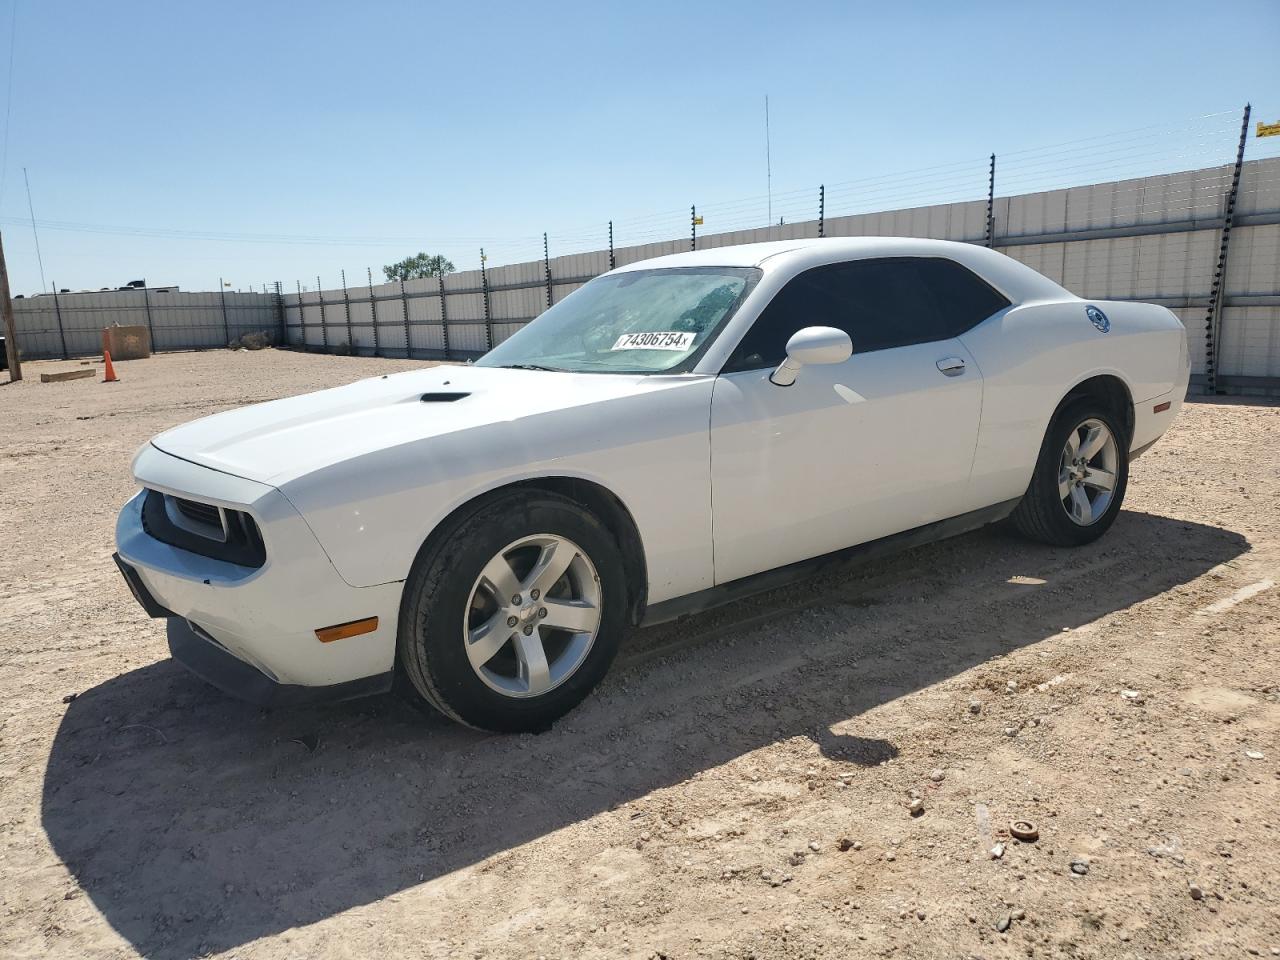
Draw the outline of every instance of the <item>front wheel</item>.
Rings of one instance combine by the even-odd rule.
[[[399,629],[399,656],[416,693],[447,716],[477,728],[505,732],[541,731],[578,704],[604,675],[618,648],[626,623],[626,581],[621,555],[611,535],[593,515],[568,499],[542,491],[515,491],[499,495],[453,525],[416,563],[405,587]]]
[[[1127,485],[1129,463],[1127,437],[1112,411],[1096,400],[1084,397],[1063,408],[1048,428],[1029,488],[1011,518],[1021,534],[1051,545],[1080,546],[1102,537],[1118,515]]]

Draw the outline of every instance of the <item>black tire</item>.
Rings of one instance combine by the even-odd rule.
[[[1057,414],[1047,430],[1028,489],[1010,519],[1019,532],[1030,539],[1056,546],[1080,546],[1095,541],[1107,531],[1119,513],[1127,486],[1129,463],[1129,436],[1116,412],[1096,398],[1082,397],[1065,405]],[[1104,513],[1087,526],[1072,520],[1059,495],[1059,473],[1062,455],[1070,433],[1090,419],[1102,421],[1115,437],[1117,454],[1116,482]]]
[[[567,498],[543,490],[512,490],[482,501],[477,507],[453,519],[418,556],[405,584],[398,630],[398,657],[416,694],[449,718],[476,728],[498,732],[541,732],[580,703],[607,672],[627,627],[627,587],[623,561],[613,536],[593,514]],[[484,566],[507,546],[524,537],[549,533],[572,541],[588,557],[599,578],[601,623],[585,659],[570,676],[544,694],[517,700],[499,693],[482,681],[468,659],[461,633],[472,590]]]

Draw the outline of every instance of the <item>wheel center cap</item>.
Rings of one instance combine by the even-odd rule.
[[[537,612],[537,607],[533,604],[527,604],[519,612],[518,617],[522,622],[527,623],[535,619]]]

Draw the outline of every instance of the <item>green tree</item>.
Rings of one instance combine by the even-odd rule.
[[[455,271],[455,265],[442,255],[430,255],[424,252],[419,253],[391,265],[386,265],[382,268],[387,281],[406,280],[446,275]]]

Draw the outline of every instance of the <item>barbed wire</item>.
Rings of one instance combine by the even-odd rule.
[[[996,151],[996,195],[998,199],[1182,172],[1202,173],[1204,168],[1229,167],[1239,129],[1234,109],[1006,151]],[[374,247],[425,245],[485,248],[490,260],[505,258],[513,264],[541,261],[542,234],[408,235],[357,234],[347,236],[134,226],[63,220],[37,220],[40,229],[86,234],[168,240],[285,246]],[[829,221],[869,213],[882,213],[986,198],[989,158],[981,155],[825,183],[824,217]],[[701,236],[817,220],[819,184],[696,204]],[[612,219],[615,247],[642,245],[687,237],[692,229],[690,205],[666,210],[625,215]],[[1226,173],[1198,177],[1188,182],[1173,180],[1155,190],[1152,202],[1163,214],[1184,205],[1196,209],[1213,204],[1218,198],[1196,195],[1197,189],[1206,193],[1223,184]],[[547,232],[557,257],[599,251],[605,246],[607,220]],[[1280,156],[1280,137],[1270,141],[1250,140],[1249,160]],[[1129,192],[1151,190],[1152,184],[1112,187],[1112,209]],[[1095,215],[1083,220],[1072,217],[1072,224],[1102,223],[1108,215]],[[29,220],[4,216],[0,223],[26,225]]]

